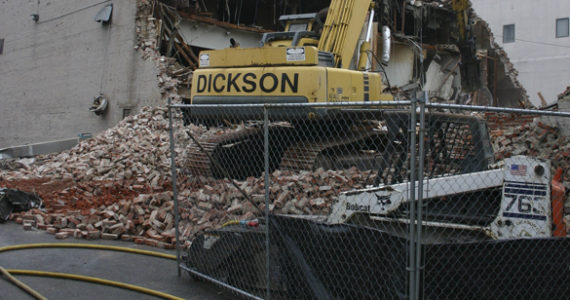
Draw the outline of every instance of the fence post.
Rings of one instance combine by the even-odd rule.
[[[171,178],[173,194],[175,222],[176,249],[176,253],[177,273],[179,277],[181,276],[180,263],[180,251],[179,218],[178,202],[177,193],[177,184],[176,163],[174,145],[175,143],[173,130],[172,111],[172,102],[171,98],[168,98],[169,127],[170,143],[171,169]]]
[[[416,278],[415,274],[416,272],[416,264],[415,260],[416,256],[415,249],[415,224],[416,214],[415,210],[416,202],[415,204],[416,189],[415,185],[416,175],[416,118],[417,99],[414,97],[411,102],[410,121],[409,125],[410,143],[410,174],[409,178],[410,188],[410,198],[409,205],[410,209],[409,238],[409,264],[408,269],[410,273],[409,276],[409,299],[417,299],[415,282]]]
[[[425,113],[426,103],[428,100],[428,93],[426,90],[423,96],[420,100],[420,117],[419,140],[419,146],[418,181],[418,187],[417,210],[417,236],[415,269],[416,267],[415,289],[418,294],[418,299],[420,289],[422,264],[421,262],[422,240],[423,204],[423,190],[424,170],[425,148],[424,142],[425,132]]]
[[[265,183],[265,202],[266,236],[266,299],[270,299],[270,244],[269,227],[270,225],[269,214],[270,213],[269,206],[270,203],[269,198],[269,147],[268,110],[266,105],[264,108],[264,151]]]

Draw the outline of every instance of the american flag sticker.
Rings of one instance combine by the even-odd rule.
[[[520,164],[522,165],[513,164],[511,167],[510,171],[511,175],[516,176],[526,176],[527,172],[527,167],[528,166]]]

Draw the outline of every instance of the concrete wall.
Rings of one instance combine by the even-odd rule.
[[[556,38],[556,19],[570,17],[570,0],[548,0],[544,1],[528,0],[471,0],[474,9],[481,18],[488,22],[498,43],[507,51],[511,61],[519,73],[519,79],[526,89],[532,103],[540,107],[540,101],[537,93],[541,92],[549,104],[556,102],[557,95],[565,90],[570,84],[570,37]],[[515,24],[515,42],[503,44],[503,25]]]
[[[136,0],[109,1],[97,0],[0,0],[0,39],[5,39],[3,52],[0,56],[0,148],[16,145],[75,137],[80,133],[96,133],[113,126],[121,120],[124,108],[133,108],[134,113],[140,106],[156,103],[161,98],[156,82],[156,72],[152,61],[143,61],[140,53],[135,51],[136,39],[135,30]],[[109,97],[111,103],[105,116],[98,116],[88,111],[94,97],[101,92]],[[114,4],[112,23],[109,27],[93,20],[99,9],[110,3]],[[39,13],[39,22],[35,23],[30,14]]]

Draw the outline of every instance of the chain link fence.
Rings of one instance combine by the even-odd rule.
[[[566,236],[564,205],[567,195],[552,178],[568,182],[568,143],[561,129],[570,115],[561,113],[451,105],[427,104],[421,101],[400,102],[275,105],[170,105],[174,122],[183,122],[184,126],[173,126],[172,147],[177,205],[179,268],[189,272],[193,277],[214,282],[242,296],[261,299],[330,299],[509,298],[570,295],[570,241]]]

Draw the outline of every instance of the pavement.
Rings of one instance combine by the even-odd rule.
[[[0,265],[6,269],[21,269],[68,273],[90,276],[137,285],[187,299],[235,299],[230,293],[210,283],[194,280],[184,271],[178,277],[176,261],[163,258],[121,252],[102,250],[67,248],[41,248],[10,251],[0,253]],[[159,299],[153,296],[120,288],[72,280],[42,277],[15,275],[15,277],[49,299]],[[155,248],[124,241],[96,240],[89,240],[70,238],[62,240],[58,240],[46,232],[39,230],[25,231],[22,226],[12,222],[0,224],[0,247],[32,243],[83,243],[118,246],[159,252],[176,255],[176,251]],[[0,299],[34,299],[26,293],[2,278],[0,282]]]

